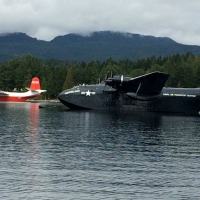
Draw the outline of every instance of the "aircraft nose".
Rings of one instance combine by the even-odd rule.
[[[58,95],[58,99],[60,100],[64,100],[65,94],[66,93],[62,92]]]

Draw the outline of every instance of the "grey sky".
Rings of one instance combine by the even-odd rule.
[[[119,0],[0,0],[0,34],[14,32],[22,32],[32,37],[36,37],[37,39],[50,40],[59,35],[64,35],[70,33],[74,33],[87,34],[93,31],[102,31],[107,30],[133,33],[137,33],[143,35],[151,35],[159,37],[169,37],[179,43],[195,45],[200,45],[200,0]]]

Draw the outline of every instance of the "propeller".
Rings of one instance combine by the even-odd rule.
[[[121,86],[124,80],[124,76],[122,74],[121,76],[121,84],[120,84]]]

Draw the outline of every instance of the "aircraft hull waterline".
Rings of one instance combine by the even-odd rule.
[[[25,97],[21,96],[23,97],[17,96],[1,96],[0,94],[0,102],[26,102],[28,99],[33,98],[37,96],[40,96],[38,95],[37,95]]]
[[[111,81],[116,80],[116,78],[109,80],[109,84],[104,84],[86,85],[76,86],[70,89],[64,91],[60,93],[58,97],[61,103],[70,109],[77,110],[86,109],[95,110],[120,111],[127,110],[135,112],[154,112],[175,113],[179,113],[193,115],[200,115],[200,89],[196,88],[169,88],[161,87],[155,84],[156,83],[164,84],[167,78],[161,73],[156,72],[133,79],[131,78],[127,78],[127,82],[123,84],[117,82],[119,78],[114,83],[118,84],[113,86]],[[149,87],[150,83],[154,86]]]

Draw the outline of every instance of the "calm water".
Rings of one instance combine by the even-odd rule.
[[[120,115],[116,113],[108,113],[88,111],[76,112],[68,111],[59,103],[49,104],[41,104],[46,107],[39,110],[39,103],[12,103],[8,104],[0,103],[0,162],[0,199],[6,200],[21,199],[40,199],[38,200],[51,199],[84,199],[88,200],[103,199],[109,200],[134,199],[200,199],[200,117],[173,116],[149,114],[134,115],[129,113],[123,113]]]

